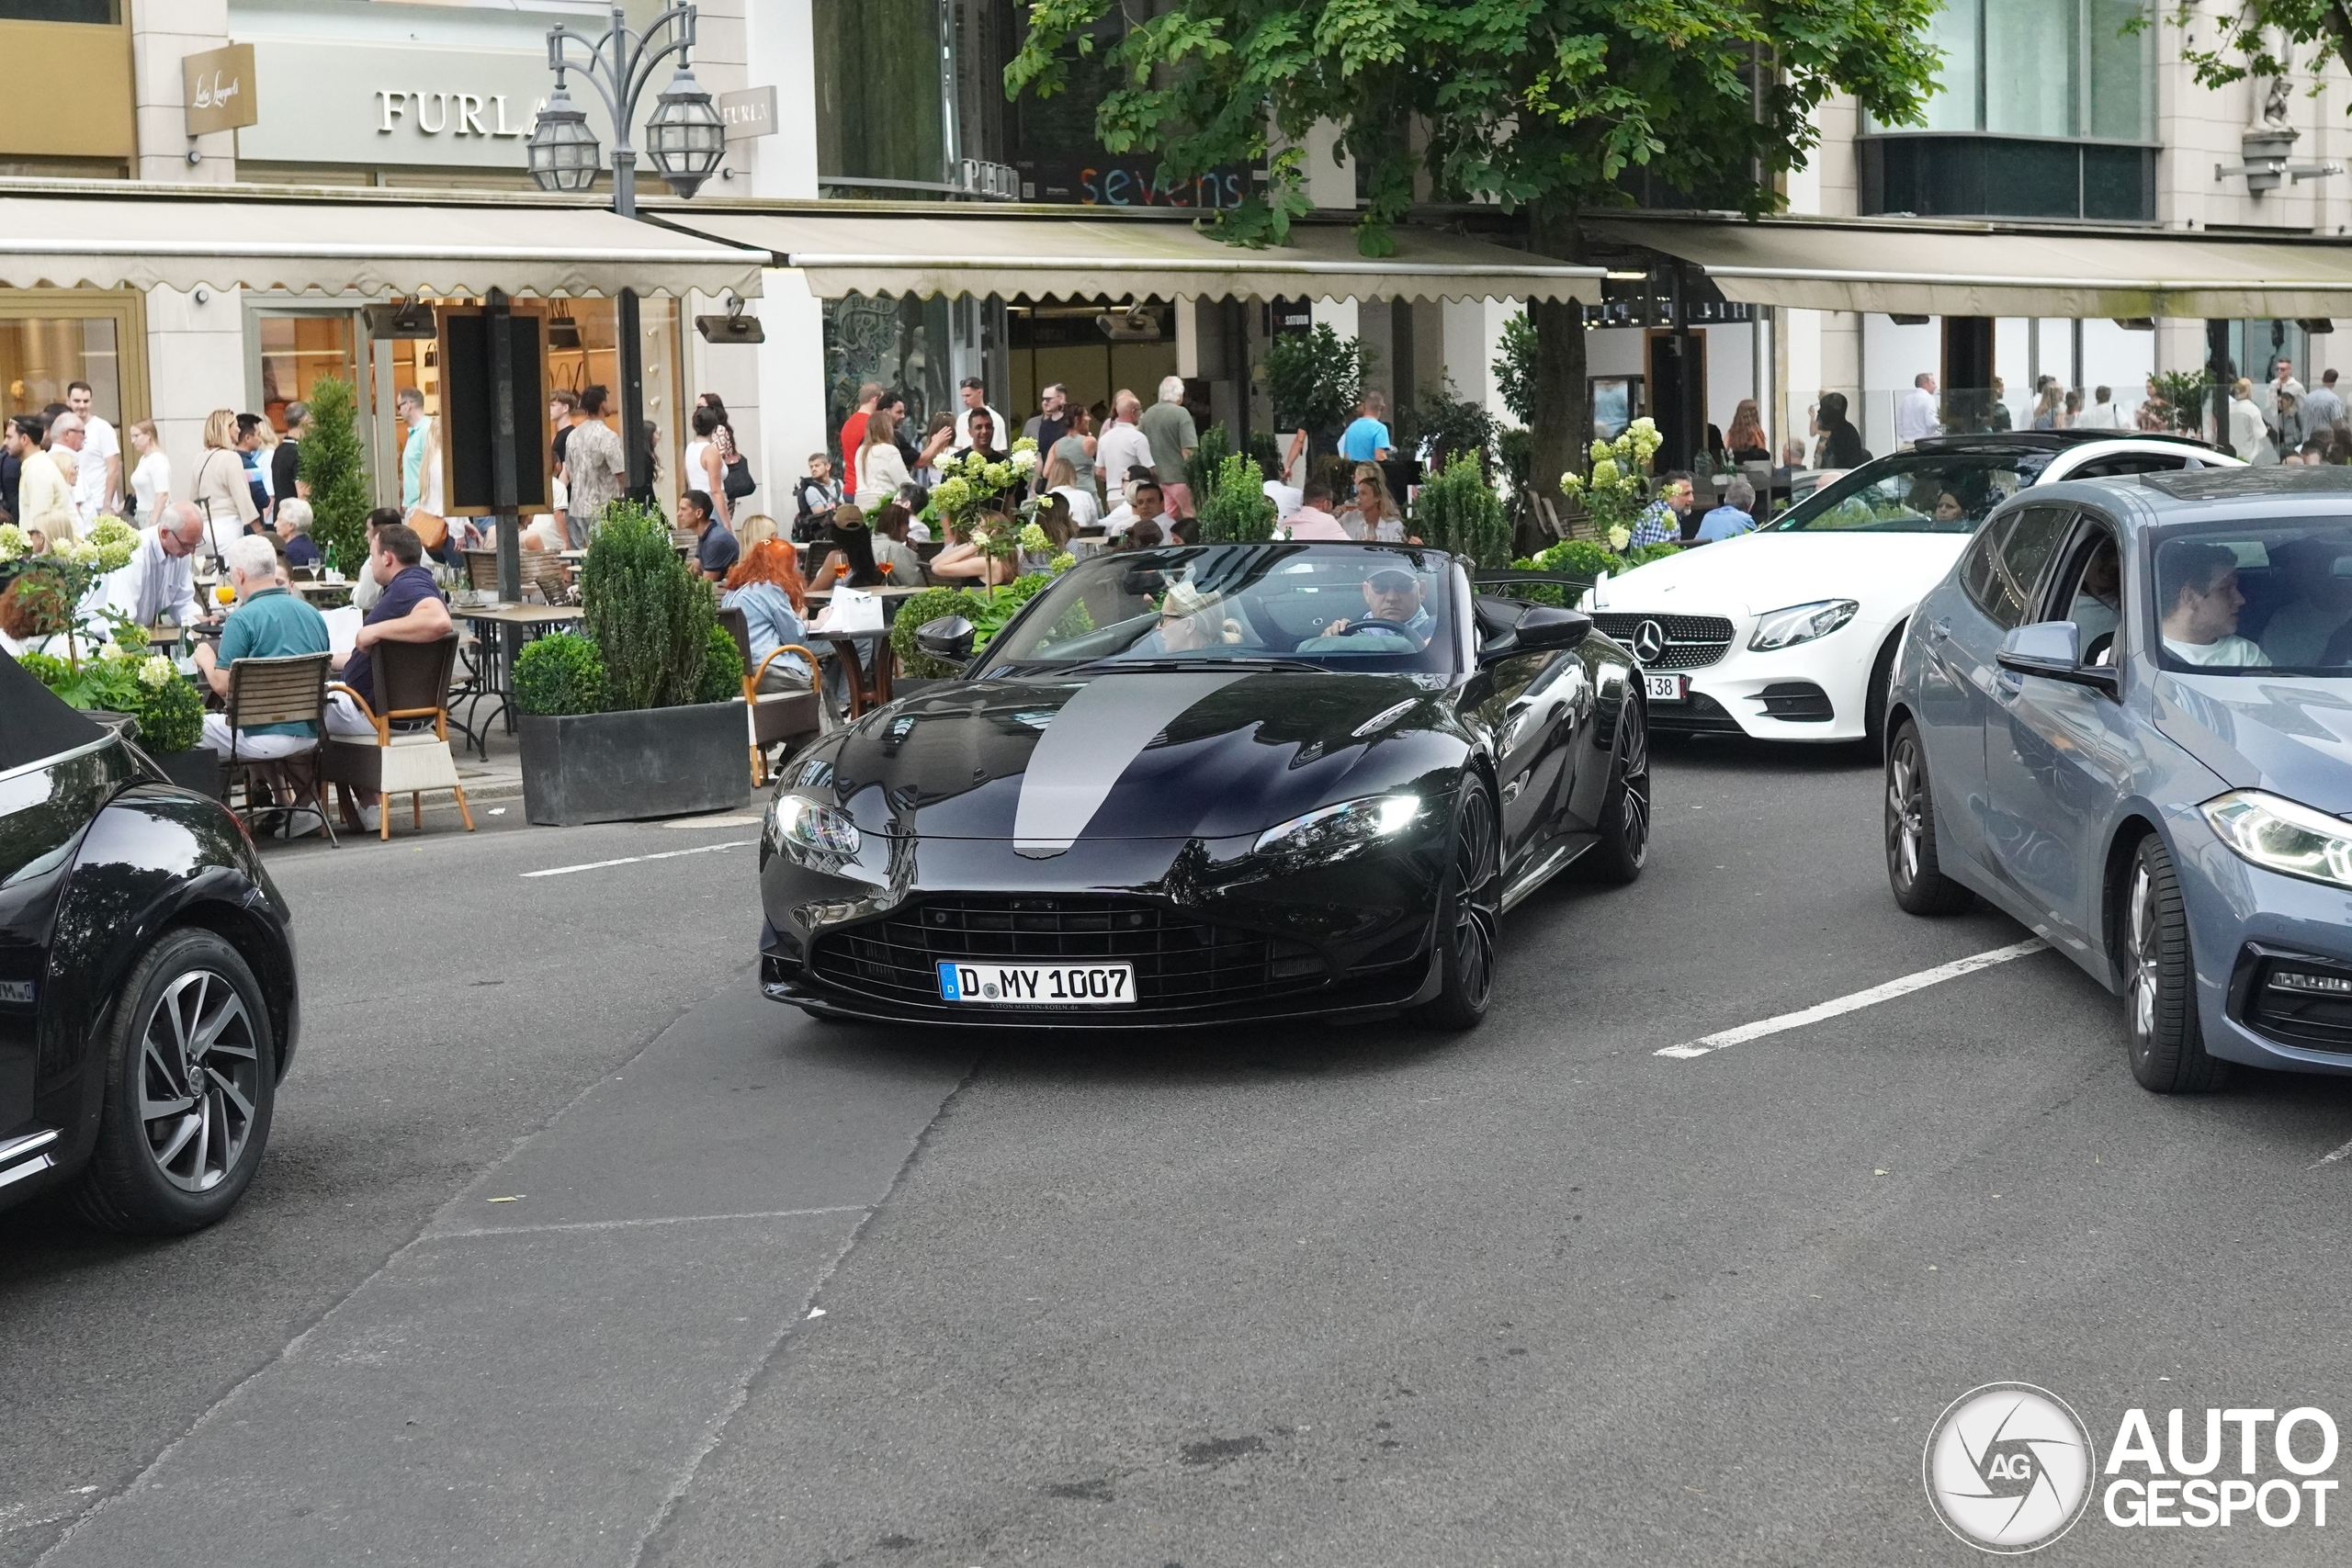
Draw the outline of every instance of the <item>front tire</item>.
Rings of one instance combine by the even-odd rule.
[[[2129,1060],[2135,1079],[2145,1089],[2164,1094],[2207,1092],[2226,1083],[2230,1065],[2208,1054],[2203,1045],[2185,908],[2170,858],[2160,840],[2151,832],[2135,849],[2126,886],[2122,919],[2125,977],[2125,1010]]]
[[[1414,1010],[1417,1019],[1442,1030],[1462,1031],[1475,1027],[1484,1017],[1491,997],[1497,963],[1501,881],[1498,820],[1491,791],[1482,776],[1473,772],[1465,779],[1455,811],[1452,859],[1439,903],[1439,958],[1442,977],[1440,994]]]
[[[1896,626],[1887,638],[1875,660],[1866,689],[1864,719],[1866,742],[1873,755],[1884,756],[1893,670],[1907,622]]]
[[[1620,886],[1635,881],[1645,864],[1653,817],[1652,792],[1646,715],[1637,702],[1628,702],[1624,727],[1617,740],[1615,771],[1599,823],[1599,840],[1582,860],[1592,880]]]
[[[161,1235],[185,1234],[213,1224],[229,1214],[251,1181],[265,1150],[274,1108],[276,1054],[268,1010],[259,985],[237,949],[211,931],[182,928],[166,933],[138,962],[126,980],[100,1045],[106,1054],[106,1081],[96,1149],[72,1196],[76,1212],[88,1223],[111,1231]]]
[[[1885,847],[1890,882],[1897,904],[1907,912],[1926,916],[1961,913],[1973,906],[1973,893],[1940,872],[1937,848],[1933,800],[1916,725],[1905,719],[1895,730],[1886,751],[1884,824]]]

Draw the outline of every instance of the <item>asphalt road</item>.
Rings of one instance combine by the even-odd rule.
[[[1894,909],[1879,860],[1876,769],[1858,755],[1712,745],[1661,756],[1655,858],[1634,889],[1555,886],[1512,914],[1498,1010],[1464,1038],[1384,1024],[1158,1040],[970,1040],[815,1023],[758,999],[749,968],[753,893],[746,824],[518,830],[277,854],[300,917],[309,1020],[266,1168],[243,1210],[212,1234],[161,1247],[88,1236],[46,1211],[0,1217],[0,1563],[1209,1564],[1977,1562],[1927,1507],[1920,1448],[1945,1404],[1985,1382],[2029,1381],[2070,1401],[2104,1454],[2127,1407],[2189,1409],[2194,1450],[2205,1406],[2352,1409],[2343,1230],[2352,1083],[2256,1075],[2214,1099],[2160,1100],[2130,1081],[2113,998],[2046,952],[1692,1058],[1657,1052],[2022,940],[1996,914],[1920,922]],[[2320,1527],[2122,1529],[2094,1505],[2048,1562],[2312,1562],[2341,1557]],[[651,854],[551,878],[525,872]]]

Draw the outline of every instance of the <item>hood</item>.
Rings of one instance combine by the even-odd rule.
[[[1416,676],[1214,671],[1108,673],[1080,681],[1005,680],[950,682],[866,716],[830,747],[833,793],[865,831],[937,838],[1012,839],[1027,854],[1055,854],[1080,838],[1190,839],[1251,834],[1325,804],[1397,786],[1463,753],[1444,682]]]
[[[2208,767],[2230,787],[2262,789],[2335,815],[2352,815],[2352,680],[2164,672],[2155,682],[2154,715],[2157,728]]]
[[[1747,533],[1645,564],[1611,581],[1599,608],[1609,612],[1725,615],[1735,620],[1814,601],[1843,597],[1860,601],[1865,623],[1891,618],[1905,613],[1944,577],[1970,540],[1959,534],[1844,532]]]

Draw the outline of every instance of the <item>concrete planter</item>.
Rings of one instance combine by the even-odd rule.
[[[520,750],[526,819],[536,825],[572,825],[616,820],[655,818],[745,807],[751,796],[747,726],[741,702],[612,713],[552,716],[526,715],[520,717]]]

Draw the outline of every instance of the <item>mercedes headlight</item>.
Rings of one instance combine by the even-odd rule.
[[[764,833],[770,852],[786,853],[801,864],[835,864],[857,856],[862,836],[850,815],[839,807],[796,795],[777,795],[768,807]]]
[[[1266,829],[1256,840],[1255,852],[1272,853],[1301,863],[1325,863],[1344,859],[1372,845],[1402,833],[1420,817],[1424,803],[1419,795],[1407,793],[1363,798],[1320,808]]]
[[[2352,823],[2311,807],[2257,790],[2233,791],[2203,804],[2199,809],[2224,844],[2245,861],[2281,874],[2344,887],[2352,887]]]
[[[1748,645],[1749,650],[1765,651],[1786,648],[1823,637],[1848,624],[1859,611],[1859,603],[1849,598],[1808,603],[1767,613],[1760,619]]]

